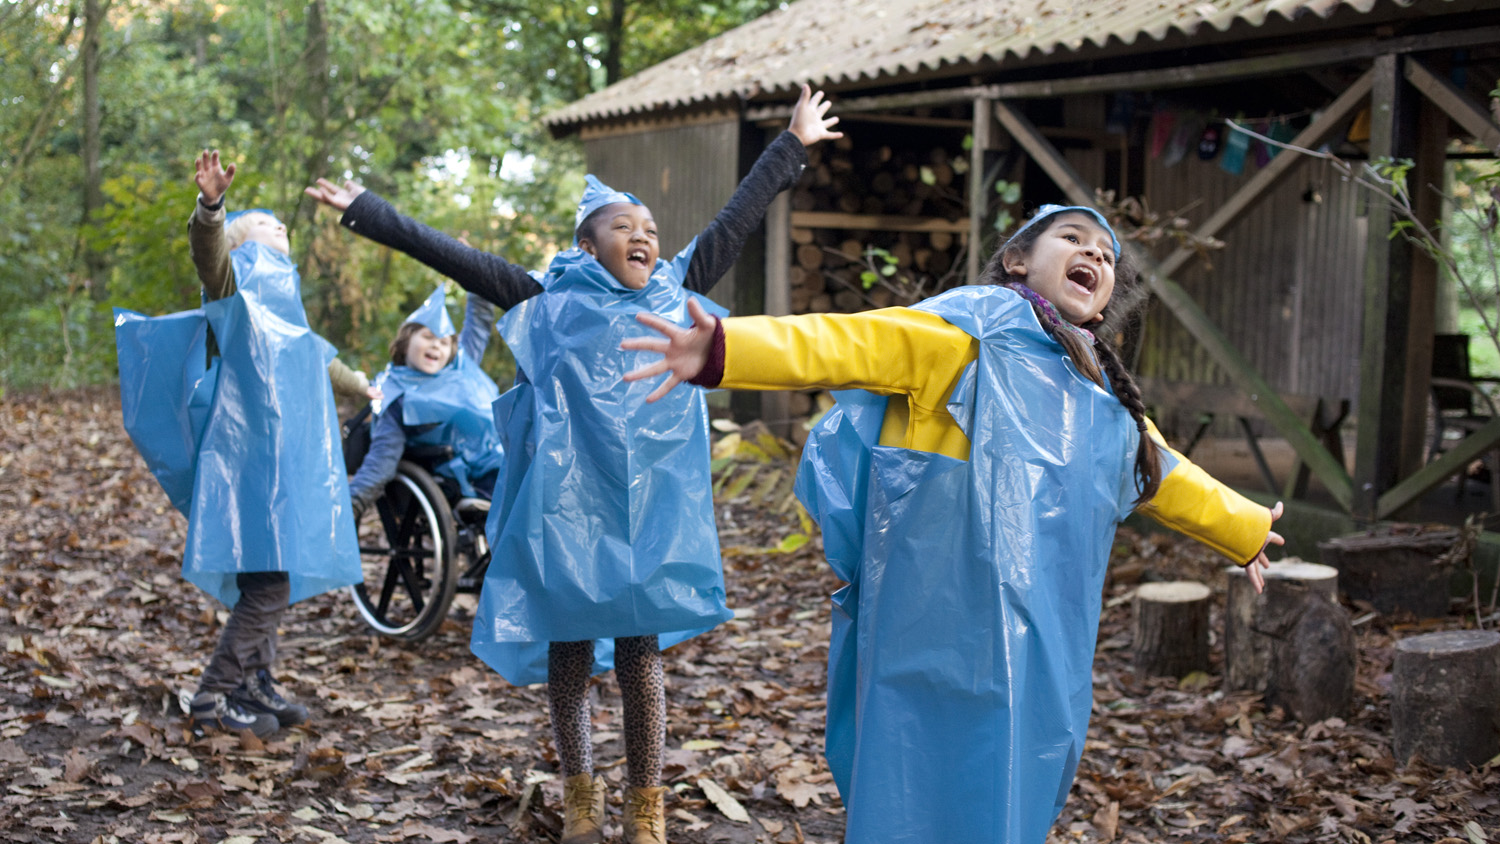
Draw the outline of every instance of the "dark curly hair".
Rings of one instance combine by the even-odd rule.
[[[1092,330],[1096,338],[1091,351],[1080,334],[1061,324],[1055,312],[1049,313],[1033,306],[1040,322],[1065,350],[1082,374],[1104,387],[1106,377],[1114,394],[1135,420],[1141,433],[1135,463],[1139,494],[1135,503],[1137,507],[1154,497],[1162,480],[1161,455],[1158,445],[1147,433],[1145,406],[1139,389],[1110,340],[1145,303],[1148,294],[1140,282],[1139,272],[1128,251],[1122,253],[1115,265],[1115,288],[1110,301],[1101,313],[1105,320]],[[1045,217],[1030,224],[993,253],[980,275],[978,284],[1025,285],[1025,276],[1012,276],[1005,267],[1005,257],[1012,255],[1027,256],[1038,239],[1051,224]]]

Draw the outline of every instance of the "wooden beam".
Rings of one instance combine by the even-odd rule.
[[[1500,42],[1500,26],[1383,39],[1364,39],[1333,46],[1185,66],[1065,78],[961,87],[835,100],[832,113],[839,114],[959,103],[981,97],[993,99],[1023,99],[1056,97],[1074,93],[1155,90],[1200,86],[1367,60],[1383,54],[1397,54],[1488,45]],[[747,120],[788,119],[792,110],[791,103],[750,107],[746,112]]]
[[[1353,514],[1358,521],[1373,523],[1379,516],[1378,498],[1401,481],[1411,298],[1411,246],[1404,238],[1391,236],[1395,213],[1380,197],[1368,197],[1360,383],[1354,475],[1357,492]],[[1374,65],[1369,158],[1415,158],[1418,97],[1404,82],[1398,55],[1377,56]]]
[[[1351,480],[1340,459],[1331,454],[1320,440],[1244,357],[1183,288],[1173,280],[1156,272],[1148,256],[1132,247],[1133,253],[1141,265],[1152,291],[1258,408],[1262,414],[1290,444],[1298,456],[1321,481],[1338,504],[1346,510],[1350,508],[1353,495]]]
[[[993,105],[996,116],[1004,128],[1027,152],[1065,194],[1072,204],[1093,206],[1095,200],[1094,191],[1077,173],[1071,165],[1025,116],[1005,101],[996,101]]]
[[[1380,495],[1375,510],[1376,518],[1385,520],[1460,471],[1466,471],[1469,464],[1487,451],[1500,445],[1500,417],[1496,417],[1443,454],[1440,458],[1430,463]]]
[[[792,211],[790,215],[790,226],[797,228],[826,228],[868,231],[947,232],[958,234],[967,234],[971,228],[968,219],[949,220],[942,218],[937,218],[891,215],[871,215],[836,212]]]
[[[1215,237],[1231,223],[1263,197],[1301,162],[1301,155],[1282,154],[1273,159],[1246,182],[1194,232],[1197,238]],[[1368,71],[1328,106],[1322,114],[1291,141],[1291,145],[1314,150],[1325,141],[1332,132],[1342,124],[1347,116],[1369,96],[1374,71]],[[1162,262],[1159,270],[1163,275],[1171,276],[1196,254],[1192,249],[1178,248]]]
[[[778,316],[790,314],[791,227],[790,191],[781,191],[768,206],[766,215],[765,282],[764,310],[767,315]]]
[[[977,283],[983,264],[983,256],[980,251],[983,243],[984,228],[988,220],[987,212],[990,195],[989,185],[985,183],[985,154],[992,144],[993,111],[990,99],[976,98],[973,103],[969,175],[969,220],[966,276],[968,285]]]
[[[1465,92],[1457,88],[1447,79],[1435,74],[1414,57],[1406,57],[1404,67],[1404,77],[1465,130],[1474,136],[1484,146],[1500,155],[1500,126],[1493,121],[1487,111],[1470,99]]]
[[[1331,455],[1320,440],[1244,357],[1180,285],[1159,271],[1149,255],[1131,246],[1131,254],[1141,268],[1153,292],[1227,373],[1238,387],[1260,408],[1262,414],[1284,437],[1342,507],[1350,508],[1352,497],[1351,481],[1340,460]],[[1074,204],[1093,206],[1093,192],[1054,148],[1036,132],[1035,127],[1009,105],[1002,101],[995,103],[997,115],[1005,128],[1048,173]]]

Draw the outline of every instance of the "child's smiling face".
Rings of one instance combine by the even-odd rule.
[[[646,206],[622,202],[606,206],[595,215],[588,236],[579,236],[579,247],[595,257],[614,277],[628,288],[638,290],[646,287],[659,255],[659,247],[656,224]]]
[[[1050,221],[1026,254],[1013,254],[1005,257],[1005,268],[1014,276],[1023,276],[1026,285],[1053,305],[1063,318],[1078,326],[1099,321],[1101,312],[1109,303],[1115,283],[1115,258],[1112,235],[1088,214],[1065,211]]]
[[[435,374],[446,366],[454,355],[454,339],[452,335],[438,337],[426,327],[421,327],[410,336],[405,355],[407,365],[425,374]]]

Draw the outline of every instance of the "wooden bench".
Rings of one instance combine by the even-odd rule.
[[[1188,457],[1218,418],[1232,416],[1238,422],[1254,460],[1271,494],[1295,499],[1305,497],[1311,472],[1299,457],[1285,488],[1279,486],[1260,446],[1252,421],[1265,418],[1258,404],[1235,387],[1169,381],[1140,375],[1137,379],[1145,403],[1153,418],[1171,412],[1192,414],[1196,427],[1181,453]],[[1344,453],[1340,430],[1351,409],[1350,400],[1281,393],[1280,398],[1300,417],[1306,420],[1312,433],[1340,463],[1344,465]]]

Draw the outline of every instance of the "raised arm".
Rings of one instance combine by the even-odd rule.
[[[726,205],[700,235],[683,286],[701,294],[712,288],[737,260],[746,240],[760,225],[770,204],[780,192],[794,186],[807,162],[806,148],[823,140],[842,137],[842,133],[830,131],[839,119],[824,117],[831,104],[822,99],[822,92],[813,93],[804,84],[789,127],[761,155]]]
[[[321,177],[316,185],[304,189],[307,195],[344,212],[340,223],[351,231],[406,254],[455,281],[466,290],[506,310],[542,291],[542,287],[522,268],[500,257],[466,245],[454,238],[401,214],[384,198],[348,180],[342,188]]]
[[[189,221],[189,244],[191,257],[208,299],[215,300],[233,295],[236,290],[228,244],[224,231],[225,212],[224,207],[225,194],[234,180],[235,165],[221,166],[218,150],[204,150],[195,161],[195,182],[201,191]]]
[[[477,364],[482,360],[492,335],[495,322],[495,308],[489,301],[480,296],[471,293],[468,297],[465,312],[464,322],[459,338],[459,347],[467,357]]]

